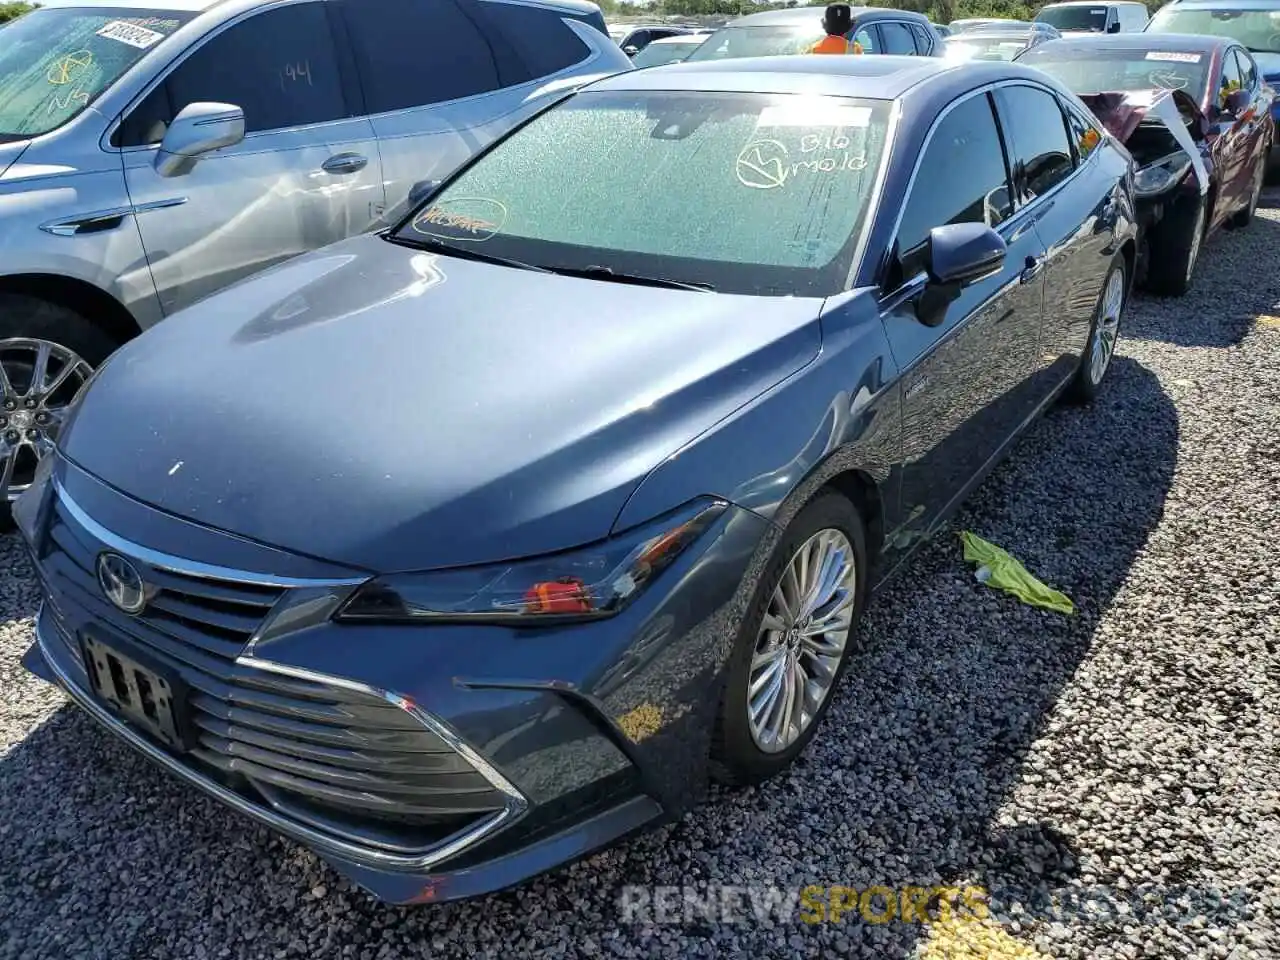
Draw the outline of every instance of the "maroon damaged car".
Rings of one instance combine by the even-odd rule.
[[[1113,137],[1124,143],[1136,161],[1135,187],[1142,238],[1137,278],[1151,292],[1177,296],[1188,291],[1203,242],[1220,227],[1242,227],[1250,223],[1256,210],[1275,133],[1271,110],[1275,92],[1266,84],[1247,49],[1227,37],[1134,33],[1064,38],[1029,48],[1016,60],[1045,71],[1070,87],[1096,114]]]

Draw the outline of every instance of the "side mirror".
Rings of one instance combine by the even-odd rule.
[[[623,48],[623,52],[629,57],[634,57],[639,52],[639,48],[634,45],[629,45]]]
[[[175,118],[165,134],[154,162],[155,169],[160,176],[171,177],[184,175],[192,169],[199,157],[219,149],[237,144],[245,137],[245,118],[241,107],[222,103],[199,102],[187,105]]]
[[[408,195],[408,204],[410,208],[414,207],[431,195],[441,184],[442,180],[425,180],[415,183],[411,188]]]
[[[1247,107],[1251,98],[1248,91],[1241,89],[1233,91],[1228,95],[1224,104],[1224,112],[1231,116],[1235,117],[1244,111]]]
[[[937,284],[963,286],[983,278],[1000,269],[1006,257],[1006,244],[1001,236],[985,224],[969,222],[934,227],[930,234],[929,249],[926,266],[930,281]]]
[[[1110,34],[1119,33],[1121,30],[1121,24],[1117,21],[1107,25],[1106,32]]]

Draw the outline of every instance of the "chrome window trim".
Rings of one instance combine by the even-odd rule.
[[[160,141],[150,144],[118,147],[111,144],[111,139],[126,117],[191,56],[227,30],[254,17],[272,10],[309,3],[319,4],[323,9],[328,0],[275,0],[236,15],[214,27],[181,51],[152,77],[107,126],[99,141],[101,149],[107,152],[123,154],[156,150]],[[315,123],[276,128],[247,133],[242,143],[257,137],[273,135],[286,130],[303,130],[362,118],[358,116],[350,116]],[[341,40],[330,30],[336,53]],[[346,101],[346,88],[342,88],[344,105]]]
[[[244,571],[175,556],[140,545],[108,529],[94,519],[71,498],[62,484],[55,480],[54,487],[56,498],[88,533],[110,549],[159,569],[196,578],[215,579],[242,584],[286,589],[291,588],[338,586],[353,586],[367,581],[367,576],[347,578],[298,578]]]
[[[996,90],[1017,86],[1027,86],[1045,93],[1057,102],[1061,99],[1056,91],[1035,81],[1019,77],[992,82],[971,90],[947,104],[934,119],[916,156],[910,177],[903,195],[903,203],[899,205],[884,253],[872,279],[875,284],[882,278],[898,236],[905,208],[917,181],[922,163],[938,127],[957,107],[978,96],[993,94]],[[1029,211],[1049,200],[1078,176],[1085,164],[1076,164],[1071,173],[1049,191],[1034,198],[1029,202],[1022,202],[1020,197],[1012,195],[1016,207],[1010,217],[993,229],[1003,236],[1018,225]],[[1014,171],[1008,151],[1010,145],[1002,139],[1001,145],[1010,182],[1011,194],[1015,194]],[[1002,137],[1003,130],[997,104],[992,116]],[[881,198],[876,196],[877,206]],[[886,291],[889,296],[895,291]]]
[[[46,632],[41,629],[42,609],[37,614],[34,634],[43,657],[67,694],[90,716],[143,755],[231,808],[317,850],[367,866],[405,872],[426,870],[476,844],[525,811],[528,803],[521,793],[441,722],[399,695],[337,678],[250,658],[246,665],[276,673],[341,685],[379,697],[407,712],[451,746],[507,799],[504,808],[416,855],[395,854],[379,848],[352,843],[244,798],[181,762],[128,727],[97,702],[67,675],[50,649]]]

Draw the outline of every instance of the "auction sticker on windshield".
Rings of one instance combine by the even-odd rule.
[[[1150,51],[1145,54],[1145,59],[1151,61],[1173,62],[1184,63],[1198,63],[1202,60],[1202,55],[1197,53],[1188,53],[1169,51]]]
[[[449,240],[480,241],[488,240],[501,230],[508,216],[507,208],[499,201],[488,198],[460,198],[448,198],[439,203],[431,205],[416,216],[412,224],[414,230],[423,234]]]
[[[118,41],[140,49],[145,49],[164,39],[165,35],[122,20],[117,20],[109,23],[97,31],[97,35]]]

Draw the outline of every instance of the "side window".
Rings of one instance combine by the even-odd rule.
[[[502,39],[484,31],[468,7],[452,0],[349,0],[342,5],[363,86],[368,112],[379,113],[453,100],[490,92],[519,79],[503,74],[511,70],[509,46]]]
[[[499,6],[501,12],[498,17],[487,19],[491,28],[500,31],[517,55],[528,69],[530,77],[541,77],[561,71],[586,59],[591,50],[556,11],[522,4],[504,3]]]
[[[1227,97],[1231,93],[1241,88],[1242,78],[1237,60],[1234,56],[1225,56],[1223,60],[1222,72],[1218,100],[1219,106],[1225,107]]]
[[[930,54],[932,47],[932,41],[926,29],[918,24],[912,23],[911,29],[915,39],[917,53],[922,56],[926,56]]]
[[[336,51],[324,6],[320,3],[304,3],[263,11],[213,37],[178,65],[157,91],[148,96],[124,125],[135,142],[122,145],[154,142],[153,135],[190,103],[210,101],[234,104],[244,109],[247,133],[285,128],[334,120],[347,116]]]
[[[1236,48],[1235,53],[1241,78],[1241,82],[1244,89],[1252,90],[1256,87],[1258,76],[1255,63],[1249,55],[1242,49]]]
[[[915,43],[910,30],[906,24],[898,21],[880,21],[879,26],[884,46],[881,52],[888,55],[916,55]]]
[[[1095,151],[1102,139],[1102,134],[1092,122],[1086,119],[1073,109],[1067,108],[1066,113],[1069,133],[1078,158],[1082,162]]]
[[[989,97],[982,93],[961,102],[937,124],[926,147],[904,208],[896,242],[896,263],[887,280],[887,289],[895,288],[923,269],[930,231],[937,226],[966,222],[977,222],[995,226],[1012,216],[1012,204],[1005,158]]]
[[[859,46],[864,54],[875,54],[883,52],[880,48],[879,42],[874,23],[863,26],[856,31],[853,38],[854,42]]]
[[[1057,100],[1051,93],[1031,86],[1016,85],[1000,88],[996,93],[1006,134],[1010,139],[1010,157],[1016,180],[1029,199],[1043,195],[1067,177],[1073,171],[1073,155],[1062,113]]]

